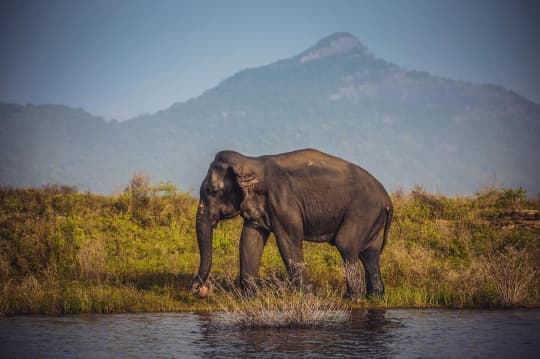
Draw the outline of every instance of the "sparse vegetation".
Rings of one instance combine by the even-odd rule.
[[[231,278],[222,278],[212,281],[211,285],[217,295],[210,305],[228,314],[228,323],[245,328],[312,328],[331,327],[350,319],[350,307],[338,297],[334,290],[315,294],[301,290],[295,290],[291,282],[287,279],[281,279],[274,275],[259,282],[255,292],[246,294],[235,285]]]
[[[286,273],[274,240],[270,239],[263,256],[260,274],[265,281],[257,298],[241,297],[233,283],[238,275],[238,240],[242,227],[239,219],[221,222],[214,234],[214,262],[212,271],[216,286],[207,300],[196,299],[190,291],[190,285],[198,266],[198,254],[194,226],[197,200],[188,194],[180,192],[170,183],[152,184],[144,175],[136,175],[124,191],[112,197],[78,192],[75,188],[55,185],[37,189],[0,188],[0,314],[33,313],[57,313],[204,310],[221,310],[224,305],[255,326],[261,324],[253,321],[257,313],[261,318],[272,317],[277,304],[291,313],[291,318],[309,319],[309,313],[319,313],[318,309],[341,310],[344,289],[343,266],[336,248],[325,244],[304,243],[306,269],[313,288],[310,294],[286,291],[274,286],[278,279],[285,280]],[[395,209],[389,240],[381,260],[387,295],[382,299],[347,302],[346,307],[489,307],[540,306],[540,198],[528,199],[522,189],[488,189],[470,197],[450,197],[428,193],[416,187],[411,192],[397,191],[392,195]]]

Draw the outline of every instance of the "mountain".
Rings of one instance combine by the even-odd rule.
[[[76,185],[83,189],[108,193],[125,185],[133,171],[147,172],[154,179],[170,180],[185,189],[197,190],[215,151],[230,149],[253,155],[276,153],[307,147],[313,147],[349,160],[369,170],[389,188],[408,187],[417,184],[445,193],[472,193],[488,182],[511,187],[523,186],[533,195],[540,192],[540,106],[513,92],[494,85],[477,85],[434,76],[424,72],[410,71],[376,57],[353,34],[335,33],[295,56],[264,66],[241,71],[194,99],[173,105],[154,114],[141,116],[122,122],[107,122],[86,112],[62,106],[0,104],[0,181],[4,184],[19,186],[36,186],[52,182]]]

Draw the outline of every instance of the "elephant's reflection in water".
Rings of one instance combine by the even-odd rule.
[[[352,313],[351,321],[335,327],[322,329],[298,329],[292,328],[270,329],[255,329],[241,328],[225,323],[216,314],[204,314],[200,315],[201,331],[201,338],[198,344],[203,351],[201,355],[209,358],[244,357],[248,356],[267,357],[321,357],[350,356],[389,357],[397,354],[392,344],[395,330],[404,327],[397,319],[387,319],[386,310],[357,310]]]

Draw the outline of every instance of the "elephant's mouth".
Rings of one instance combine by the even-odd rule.
[[[271,230],[271,226],[270,221],[268,216],[264,210],[247,210],[242,212],[241,211],[241,216],[247,221],[251,224],[256,227],[259,227],[267,230]]]
[[[224,213],[222,210],[220,213],[220,218],[223,219],[230,219],[235,217],[239,215],[240,213],[240,211],[238,211],[231,213]],[[217,220],[213,223],[217,224],[218,220]]]

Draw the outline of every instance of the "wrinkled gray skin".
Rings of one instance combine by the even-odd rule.
[[[232,151],[224,151],[217,153],[200,188],[200,201],[197,214],[196,227],[200,256],[200,269],[193,283],[193,290],[202,288],[209,275],[212,262],[212,239],[213,229],[220,220],[241,215],[244,219],[243,228],[240,240],[240,278],[242,287],[248,291],[252,290],[258,274],[263,249],[270,233],[274,233],[280,253],[293,283],[300,285],[305,282],[302,246],[303,241],[325,242],[337,247],[347,268],[354,268],[346,271],[347,292],[344,297],[353,298],[359,295],[357,264],[359,258],[364,265],[367,296],[384,296],[384,288],[379,265],[379,258],[385,244],[392,217],[392,203],[383,186],[369,173],[356,165],[312,149],[307,149],[281,154],[256,157],[248,157]],[[378,235],[384,229],[383,236]]]

